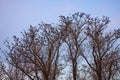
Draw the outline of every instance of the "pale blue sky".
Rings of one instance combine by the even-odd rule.
[[[29,25],[33,25],[34,26],[38,25],[41,21],[48,23],[58,23],[59,17],[61,15],[67,15],[72,14],[76,12],[83,12],[87,14],[91,14],[93,16],[97,16],[101,18],[102,16],[106,16],[110,17],[111,22],[109,25],[112,27],[110,28],[116,27],[120,27],[120,0],[0,0],[0,45],[2,44],[1,42],[5,39],[9,38],[7,37],[11,37],[14,35],[19,35],[19,33],[25,29],[29,28]]]

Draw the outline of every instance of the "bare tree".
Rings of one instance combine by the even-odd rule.
[[[61,16],[61,20],[59,21],[61,21],[61,25],[60,26],[62,27],[61,32],[62,30],[63,40],[66,44],[67,45],[66,48],[68,48],[68,57],[70,61],[72,64],[72,72],[73,80],[78,80],[78,73],[77,75],[78,71],[78,66],[79,66],[78,62],[83,62],[78,59],[80,59],[80,55],[81,55],[83,51],[82,46],[82,44],[86,38],[84,34],[85,29],[87,25],[87,20],[89,17],[90,16],[83,13],[76,13],[74,14],[73,15],[69,17]]]
[[[65,67],[68,62],[67,67],[71,68],[70,69],[70,75],[68,74],[64,74],[67,76],[66,79],[71,80],[115,80],[119,79],[120,75],[120,45],[119,47],[120,39],[120,29],[114,30],[113,32],[109,32],[107,29],[107,24],[110,22],[107,16],[102,18],[104,19],[92,18],[88,15],[84,13],[76,13],[74,14],[66,17],[64,16],[60,16],[60,21],[59,25],[54,25],[43,23],[39,24],[39,27],[35,27],[31,26],[30,27],[27,31],[23,30],[21,37],[13,36],[13,41],[6,40],[6,45],[7,49],[3,52],[5,55],[8,64],[4,65],[6,64],[3,61],[0,65],[0,79],[5,80],[3,79],[10,80],[57,80],[61,78],[60,75],[62,75],[61,73]],[[63,48],[67,49],[63,53],[59,51]],[[66,61],[62,60],[64,57]]]
[[[34,27],[30,26],[30,28],[27,33],[27,31],[25,31],[22,33],[23,37],[19,38],[18,39],[15,35],[14,38],[14,43],[10,44],[10,42],[7,42],[8,50],[9,48],[7,55],[8,53],[8,59],[9,63],[15,67],[15,68],[19,70],[23,73],[25,74],[24,79],[27,78],[28,78],[32,80],[54,80],[59,76],[61,68],[58,59],[59,61],[59,49],[61,42],[60,44],[59,33],[57,29],[58,28],[53,28],[50,24],[46,24],[42,23],[39,28]],[[18,78],[17,80],[19,80]]]
[[[85,48],[85,53],[83,55],[84,58],[91,69],[94,80],[112,80],[110,79],[115,80],[111,78],[114,77],[112,76],[116,77],[116,73],[117,75],[120,70],[120,66],[119,65],[120,61],[119,46],[118,41],[120,38],[120,29],[116,30],[112,32],[108,32],[106,29],[107,27],[107,23],[108,25],[109,21],[108,17],[103,17],[103,19],[101,20],[97,18],[92,18],[88,20],[89,28],[88,26],[86,34],[88,37],[88,45],[86,50]]]

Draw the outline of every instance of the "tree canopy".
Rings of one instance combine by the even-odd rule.
[[[6,44],[7,50],[2,50],[2,51],[5,55],[7,63],[7,65],[3,62],[1,62],[0,67],[0,79],[3,80],[27,80],[25,79],[32,80],[62,80],[60,79],[69,80],[116,80],[120,79],[120,45],[119,47],[120,41],[120,28],[117,29],[112,31],[107,30],[110,21],[108,17],[104,17],[100,19],[96,17],[94,18],[89,15],[90,14],[80,13],[78,12],[74,14],[69,16],[60,16],[59,24],[53,25],[54,24],[40,23],[38,27],[30,25],[30,29],[22,31],[22,36],[18,37],[17,36],[13,36],[13,41],[6,40]],[[64,72],[68,70],[67,74]],[[63,51],[65,47],[66,51]]]

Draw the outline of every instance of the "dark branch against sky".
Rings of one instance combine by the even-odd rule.
[[[106,16],[110,17],[111,23],[109,24],[111,27],[111,29],[115,27],[119,27],[120,23],[119,24],[120,18],[120,7],[119,5],[120,1],[118,0],[18,0],[0,0],[0,47],[2,44],[3,40],[14,35],[19,35],[19,34],[23,29],[27,29],[29,26],[30,25],[36,26],[37,25],[41,22],[52,23],[57,23],[59,20],[59,16],[62,15],[68,15],[77,12],[83,12],[87,14],[91,14],[93,16],[97,16],[99,17]]]

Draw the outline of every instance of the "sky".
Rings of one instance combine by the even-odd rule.
[[[100,18],[102,18],[102,16],[109,16],[111,21],[109,25],[111,29],[120,27],[120,0],[0,0],[0,47],[2,47],[3,43],[4,40],[10,38],[14,35],[19,36],[20,32],[24,30],[24,29],[28,29],[30,25],[36,26],[40,23],[42,22],[49,23],[58,23],[59,19],[59,16],[63,15],[68,16],[71,14],[78,12],[83,12],[87,14],[91,14],[91,15],[96,17],[97,16]]]

